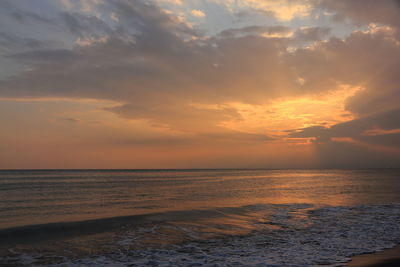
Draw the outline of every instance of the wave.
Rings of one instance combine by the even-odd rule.
[[[74,258],[64,257],[56,262],[44,264],[52,266],[216,266],[341,266],[355,255],[374,252],[393,247],[400,243],[400,204],[393,204],[383,205],[365,205],[345,207],[341,206],[319,206],[304,204],[255,205],[236,208],[171,212],[144,215],[110,218],[80,222],[52,224],[5,230],[1,233],[0,240],[4,235],[40,232],[54,232],[67,231],[67,234],[81,231],[85,233],[102,231],[128,225],[140,226],[127,228],[117,239],[113,240],[113,248],[110,252]],[[210,230],[210,224],[205,228],[214,233],[219,225],[223,226],[221,219],[235,219],[253,226],[250,231],[242,234],[228,234],[216,237],[206,238],[198,233],[204,233],[198,226],[205,225],[200,220],[215,221],[214,228]],[[147,238],[154,236],[160,240],[173,238],[181,230],[192,237],[172,246],[148,247],[135,247],[142,234]],[[13,260],[18,260],[24,264],[37,264],[43,255],[22,253],[3,257],[3,263]],[[174,225],[170,222],[180,222]]]
[[[225,207],[213,209],[184,210],[180,211],[171,211],[152,213],[124,216],[120,216],[79,221],[65,222],[60,222],[22,226],[4,229],[0,229],[0,244],[12,244],[22,242],[26,243],[31,242],[35,242],[39,239],[51,240],[60,238],[95,234],[114,231],[124,228],[133,228],[147,225],[174,222],[180,222],[200,220],[215,218],[219,218],[242,215],[245,216],[250,210],[261,209],[261,205],[251,205],[253,206],[235,207]],[[154,207],[145,207],[144,205],[143,209],[147,208],[151,209]]]

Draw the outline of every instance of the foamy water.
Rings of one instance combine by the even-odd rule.
[[[0,171],[1,190],[0,203],[1,231],[1,264],[65,266],[322,266],[341,266],[353,255],[374,252],[400,244],[400,170],[205,170],[161,171]]]

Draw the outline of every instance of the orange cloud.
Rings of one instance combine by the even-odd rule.
[[[206,16],[204,12],[201,10],[197,10],[195,9],[191,11],[191,14],[196,17],[204,17]]]

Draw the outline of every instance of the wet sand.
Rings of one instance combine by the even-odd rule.
[[[345,266],[352,267],[396,267],[400,266],[400,245],[399,245],[394,248],[382,251],[377,253],[360,255],[353,257],[353,259]]]

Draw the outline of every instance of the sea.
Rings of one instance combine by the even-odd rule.
[[[232,266],[343,266],[355,255],[377,252],[400,244],[400,169],[361,169],[353,170],[319,169],[309,170],[275,169],[187,169],[183,170],[0,170],[0,266]]]

